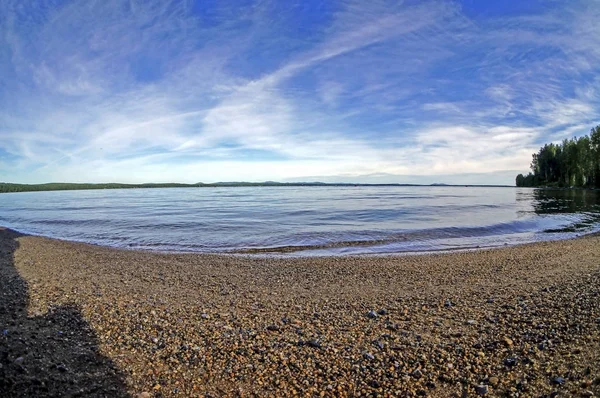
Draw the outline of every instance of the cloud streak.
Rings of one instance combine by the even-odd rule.
[[[512,183],[508,175],[526,170],[532,154],[540,144],[583,133],[600,121],[599,65],[600,5],[593,2],[556,2],[540,4],[526,14],[512,12],[509,2],[497,15],[457,2],[338,1],[319,6],[267,2],[224,5],[169,1],[43,2],[9,0],[0,5],[0,96],[0,180],[23,182],[68,181],[151,181],[296,180],[304,177],[349,178],[367,182],[374,176],[427,176],[427,182],[435,182],[435,176],[480,176],[481,182]]]

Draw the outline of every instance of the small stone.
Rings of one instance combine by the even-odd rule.
[[[445,301],[444,306],[447,307],[452,307],[453,305],[453,304],[449,299]]]
[[[595,396],[593,392],[588,390],[585,391],[581,393],[582,397],[593,397]]]
[[[375,380],[372,380],[368,382],[369,386],[376,389],[380,388],[380,386],[381,386],[379,382]]]
[[[562,377],[558,376],[558,377],[553,378],[552,383],[555,384],[560,385],[564,384],[566,380]]]
[[[489,386],[481,384],[483,385],[479,385],[475,386],[475,390],[478,395],[483,396],[487,395],[488,393],[488,387]]]
[[[369,360],[373,360],[375,359],[374,355],[368,352],[365,352],[363,355],[364,358]]]
[[[24,362],[24,358],[23,357],[19,357],[14,360],[14,362],[15,364],[20,365]]]
[[[477,322],[475,320],[471,319],[469,320],[467,320],[467,324],[470,325],[475,325]]]
[[[518,361],[517,358],[506,358],[503,362],[505,366],[509,367],[513,367],[516,366]]]
[[[488,381],[491,386],[495,386],[498,385],[499,381],[498,377],[493,376],[489,378]]]
[[[322,347],[320,342],[319,340],[313,339],[314,340],[309,340],[307,343],[308,346],[314,348],[320,348]]]
[[[503,340],[504,344],[508,347],[512,347],[514,343],[513,342],[510,338],[506,337],[504,337]]]
[[[280,329],[279,326],[275,325],[268,325],[266,328],[266,330],[273,331],[278,331]]]
[[[495,302],[495,299],[493,298],[488,298],[487,301],[488,304],[491,304]]]
[[[419,379],[423,376],[423,375],[420,369],[415,369],[411,374],[414,378]]]
[[[160,390],[161,386],[160,384],[157,384],[152,388],[157,391]]]
[[[374,319],[378,317],[379,316],[375,311],[371,310],[365,315],[369,318]]]
[[[201,316],[203,319],[208,319],[210,318],[208,314],[206,313],[202,313]]]
[[[151,394],[147,392],[143,392],[137,395],[138,398],[151,398]]]
[[[63,373],[68,372],[68,368],[63,364],[58,364],[60,365],[56,365],[58,366],[56,367],[58,371],[63,372]]]
[[[380,349],[384,349],[385,346],[384,345],[381,341],[374,341],[373,344]]]
[[[377,311],[377,314],[381,316],[384,316],[388,314],[388,311],[385,309],[381,309]]]

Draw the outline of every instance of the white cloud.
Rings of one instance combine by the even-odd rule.
[[[314,175],[429,174],[496,172],[527,169],[532,152],[543,142],[586,132],[600,117],[597,71],[600,59],[598,18],[600,7],[591,3],[549,4],[538,15],[470,20],[453,2],[441,1],[410,4],[382,1],[352,1],[336,3],[335,10],[306,42],[301,36],[289,44],[279,38],[279,29],[294,20],[275,21],[267,4],[240,10],[217,9],[211,23],[192,13],[185,3],[154,1],[135,2],[74,3],[46,10],[12,0],[1,6],[0,72],[15,79],[7,84],[8,94],[0,94],[0,149],[12,157],[1,162],[16,170],[0,179],[16,176],[23,181],[63,180],[124,181],[273,180]]]

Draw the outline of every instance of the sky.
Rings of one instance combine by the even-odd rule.
[[[278,0],[124,1],[1,0],[0,5],[0,181],[28,183],[57,182],[135,182],[302,181],[401,183],[514,184],[515,174],[527,172],[532,156],[543,144],[586,134],[600,121],[600,0],[414,1]]]

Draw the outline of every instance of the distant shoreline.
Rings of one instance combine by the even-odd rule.
[[[438,183],[428,184],[414,184],[392,183],[387,184],[379,183],[334,183],[312,182],[272,182],[227,182],[187,184],[181,183],[152,183],[134,184],[112,183],[61,183],[27,184],[0,183],[0,193],[25,192],[52,191],[85,190],[114,189],[141,189],[164,188],[214,188],[225,187],[229,188],[236,187],[471,187],[494,188],[515,188],[514,186],[508,185],[451,184],[442,184]]]

